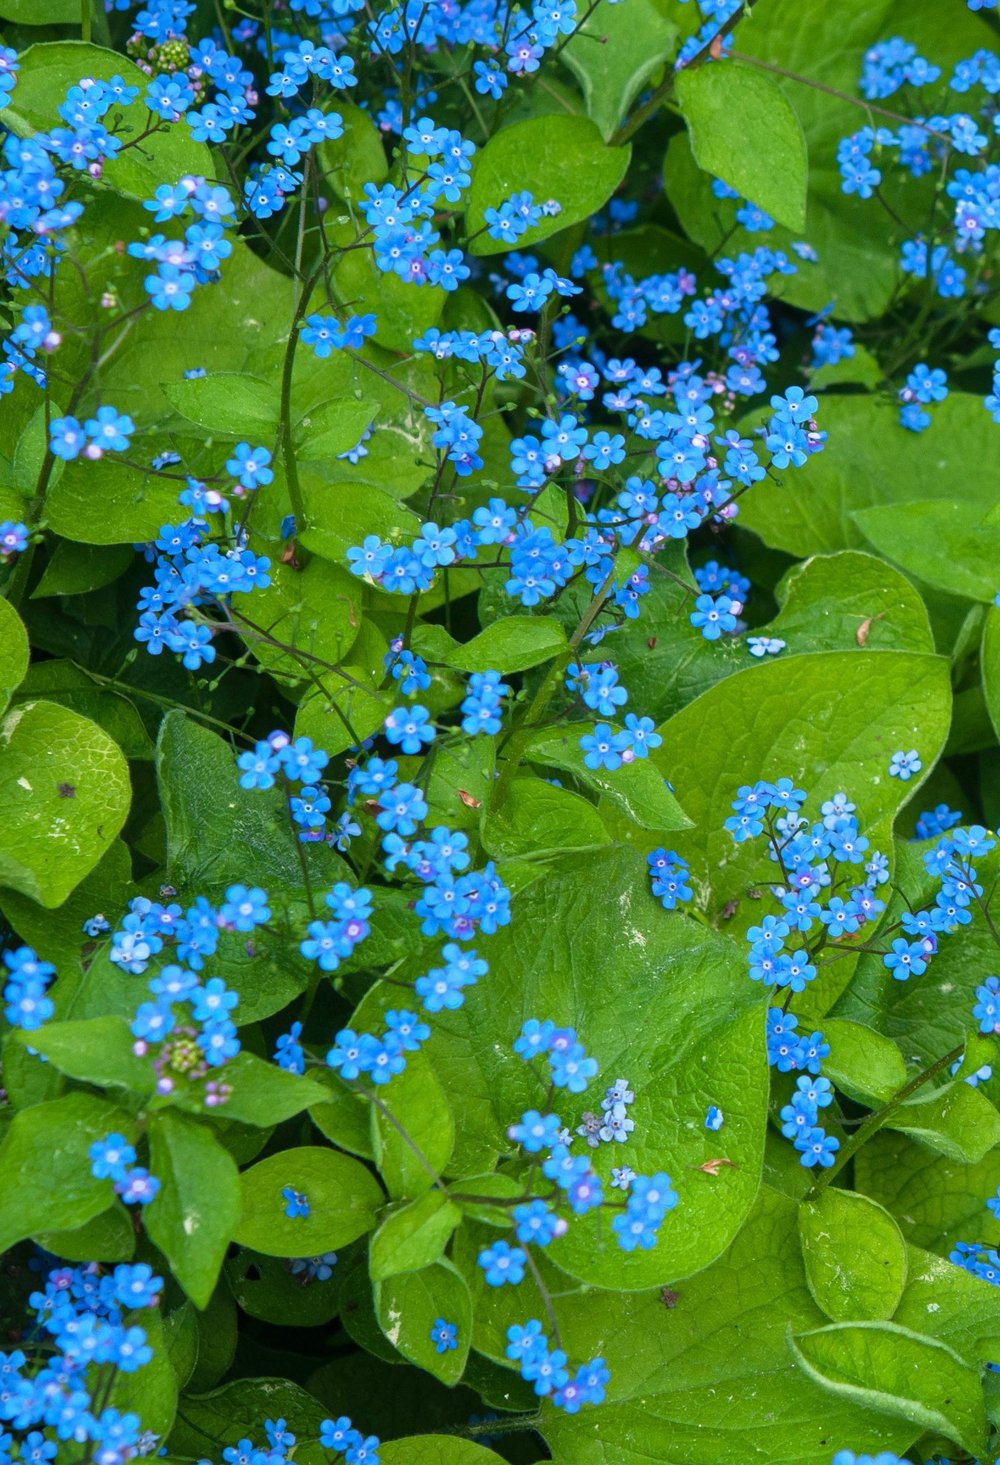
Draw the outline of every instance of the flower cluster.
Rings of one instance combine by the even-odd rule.
[[[914,181],[939,173],[944,183],[941,207],[936,204],[928,227],[925,208],[913,200],[902,204],[893,221],[915,232],[901,241],[899,263],[902,289],[926,288],[930,300],[957,300],[977,294],[989,269],[990,236],[1000,225],[996,201],[1000,198],[1000,170],[989,154],[995,95],[1000,86],[1000,61],[986,48],[956,63],[935,98],[955,110],[929,110],[925,100],[926,90],[942,79],[942,69],[919,55],[913,43],[893,36],[867,50],[859,86],[867,99],[894,97],[894,110],[913,107],[913,116],[894,127],[868,125],[841,141],[836,154],[844,192],[862,199],[883,198],[890,165],[906,199],[913,191]],[[901,426],[917,433],[930,426],[932,416],[924,409],[947,396],[945,371],[922,362],[913,367],[899,393]],[[984,404],[995,420],[1000,421],[999,373]],[[1000,350],[1000,331],[989,331],[990,344]],[[980,8],[984,0],[969,0],[970,8]],[[944,103],[944,89],[956,99]],[[905,215],[918,221],[908,226]]]
[[[189,475],[179,501],[193,512],[176,525],[164,524],[157,539],[146,548],[147,556],[155,565],[154,585],[143,588],[138,601],[139,621],[134,637],[155,657],[166,648],[180,657],[183,666],[191,672],[215,661],[214,622],[202,613],[204,607],[215,607],[228,619],[233,594],[268,588],[270,560],[248,549],[244,530],[212,538],[212,518],[224,522],[229,505],[224,493]],[[226,463],[226,471],[232,477],[231,492],[240,499],[274,478],[269,451],[240,442]]]
[[[0,1353],[0,1377],[3,1381],[3,1418],[13,1433],[3,1435],[4,1448],[20,1459],[44,1462],[56,1457],[57,1447],[50,1434],[62,1441],[73,1440],[103,1465],[115,1465],[135,1457],[156,1453],[158,1438],[144,1433],[137,1413],[120,1410],[109,1403],[108,1374],[137,1375],[154,1357],[145,1330],[134,1322],[135,1313],[159,1307],[164,1282],[147,1263],[119,1265],[105,1272],[95,1264],[58,1267],[49,1271],[41,1288],[28,1299],[34,1323],[20,1347]]]
[[[55,974],[55,967],[39,958],[29,946],[3,952],[3,961],[7,971],[3,993],[5,1018],[11,1026],[30,1032],[41,1028],[54,1014],[53,1001],[45,994]]]
[[[610,1373],[603,1358],[594,1358],[588,1363],[579,1366],[573,1375],[567,1365],[567,1355],[558,1346],[553,1348],[538,1319],[530,1319],[523,1325],[513,1325],[507,1329],[506,1357],[518,1365],[522,1378],[533,1385],[536,1395],[547,1398],[558,1408],[570,1414],[577,1413],[584,1405],[598,1405],[604,1402]]]
[[[145,1206],[155,1198],[160,1188],[160,1181],[143,1167],[135,1166],[136,1150],[123,1134],[114,1132],[93,1143],[89,1151],[91,1173],[97,1180],[111,1179],[115,1192],[125,1204]]]

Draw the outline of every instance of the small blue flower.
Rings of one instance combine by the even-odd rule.
[[[457,1335],[457,1325],[450,1323],[439,1317],[435,1321],[430,1332],[430,1340],[434,1343],[436,1352],[441,1354],[458,1348]]]
[[[288,1218],[308,1217],[310,1210],[310,1206],[307,1196],[290,1186],[284,1186],[281,1193],[285,1204],[284,1213]]]
[[[889,775],[905,782],[922,769],[922,762],[916,750],[911,750],[907,752],[899,751],[892,755],[888,771]]]

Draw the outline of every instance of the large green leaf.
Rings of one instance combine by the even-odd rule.
[[[780,608],[772,622],[754,633],[778,637],[787,642],[782,658],[800,651],[893,650],[933,652],[935,648],[926,608],[910,580],[883,560],[859,551],[846,550],[826,555],[817,555],[791,567],[774,589]]]
[[[167,1436],[174,1420],[178,1399],[178,1383],[166,1342],[163,1319],[157,1310],[141,1309],[127,1315],[127,1324],[141,1326],[154,1356],[145,1366],[131,1373],[120,1371],[114,1377],[108,1400],[108,1407],[122,1414],[133,1413],[137,1415],[143,1427],[159,1437]]]
[[[998,589],[1000,550],[1000,522],[978,502],[933,498],[854,511],[853,519],[874,548],[913,576],[950,594],[992,604]]]
[[[690,821],[661,772],[650,759],[638,759],[613,771],[588,769],[580,742],[581,735],[590,728],[582,724],[570,724],[566,731],[553,731],[537,735],[530,744],[525,755],[531,762],[572,773],[585,788],[597,793],[623,812],[634,823],[644,830],[679,831],[690,827]]]
[[[889,1213],[866,1196],[828,1186],[814,1201],[804,1201],[799,1212],[799,1230],[806,1273],[813,1297],[828,1317],[835,1321],[890,1319],[895,1312],[905,1288],[907,1263],[906,1246],[898,1226]]]
[[[28,668],[29,646],[27,633],[17,612],[8,600],[1,600],[0,605],[0,713],[4,710],[13,691],[18,687]]]
[[[461,1378],[469,1351],[472,1327],[472,1304],[468,1286],[460,1271],[451,1262],[440,1260],[419,1270],[406,1272],[374,1284],[375,1307],[379,1323],[390,1342],[405,1357],[445,1383],[454,1384]],[[456,1326],[456,1348],[438,1352],[431,1335],[438,1318]]]
[[[380,1447],[380,1458],[384,1465],[489,1465],[490,1460],[495,1462],[503,1458],[483,1446],[470,1441],[457,1439],[454,1435],[421,1435],[388,1441]]]
[[[412,1197],[426,1191],[447,1166],[453,1151],[455,1128],[448,1093],[440,1081],[428,1056],[422,1053],[408,1056],[407,1065],[370,1107],[372,1153],[388,1190],[393,1197]]]
[[[974,1454],[986,1453],[986,1415],[978,1371],[970,1367],[946,1345],[892,1323],[840,1323],[798,1335],[793,1345],[797,1359],[810,1376],[834,1396],[848,1399],[946,1436]]]
[[[298,1438],[294,1458],[306,1465],[323,1465],[329,1458],[318,1443],[320,1423],[329,1416],[327,1409],[314,1397],[296,1383],[277,1377],[242,1378],[205,1394],[184,1396],[183,1404],[170,1438],[170,1451],[175,1458],[210,1458],[218,1449],[220,1440],[260,1439],[264,1419],[284,1418],[288,1427]],[[359,1409],[359,1425],[365,1418]]]
[[[588,112],[606,140],[610,140],[632,102],[655,72],[671,55],[677,36],[677,27],[664,0],[631,0],[625,8],[612,0],[599,0],[598,5],[588,11],[570,39],[557,53],[578,79]]]
[[[822,426],[829,436],[826,448],[804,466],[799,486],[767,480],[755,485],[741,502],[741,520],[769,545],[800,556],[862,546],[864,540],[856,513],[877,506],[901,505],[915,501],[960,499],[970,506],[979,504],[984,514],[995,499],[995,484],[990,468],[996,430],[979,397],[956,391],[936,406],[932,427],[917,435],[899,426],[897,406],[877,395],[824,395],[819,411]],[[748,428],[762,420],[759,410],[743,420]]]
[[[163,390],[168,400],[185,419],[223,438],[249,438],[252,443],[270,443],[276,433],[279,411],[277,387],[249,374],[221,372],[165,384]]]
[[[631,147],[607,148],[596,124],[582,117],[549,115],[514,123],[495,134],[474,158],[466,217],[467,234],[475,237],[470,247],[473,254],[488,255],[506,252],[510,245],[490,237],[485,231],[484,210],[497,207],[515,192],[529,191],[538,205],[554,200],[560,204],[560,210],[526,231],[519,241],[519,248],[527,249],[560,230],[589,217],[607,201],[625,175],[631,156]]]
[[[632,849],[616,849],[553,864],[544,878],[514,898],[512,922],[488,943],[489,973],[469,992],[462,1012],[438,1014],[430,1052],[449,1090],[466,1093],[468,1113],[455,1115],[501,1151],[511,1150],[506,1128],[541,1100],[543,1075],[514,1055],[511,1045],[529,1016],[574,1026],[601,1070],[585,1094],[556,1093],[550,1105],[572,1129],[617,1077],[625,1077],[637,1095],[631,1113],[636,1125],[625,1146],[602,1146],[593,1152],[593,1165],[607,1185],[612,1167],[627,1162],[636,1173],[669,1172],[680,1201],[666,1219],[654,1250],[624,1253],[601,1215],[577,1218],[549,1252],[559,1267],[598,1286],[637,1289],[687,1276],[717,1257],[743,1224],[757,1191],[762,1161],[768,1084],[764,1048],[764,1006],[745,974],[738,951],[729,940],[683,917],[665,913],[648,893],[644,859]],[[721,1107],[726,1121],[718,1135],[704,1128],[705,1114],[711,1104]],[[731,1161],[714,1175],[699,1167],[722,1156]]]
[[[900,1050],[892,1040],[864,1024],[840,1018],[824,1020],[823,1031],[831,1051],[823,1062],[823,1072],[849,1097],[862,1102],[874,1101],[873,1106],[888,1102],[907,1082],[907,1070]]]
[[[106,81],[117,75],[138,88],[139,97],[127,107],[114,106],[104,123],[110,128],[116,117],[121,118],[126,138],[143,134],[148,112],[142,100],[148,81],[147,75],[120,53],[78,41],[57,41],[32,45],[20,58],[20,70],[10,104],[4,109],[4,125],[18,136],[29,136],[57,125],[56,110],[70,88],[89,78]],[[207,145],[193,141],[190,129],[183,121],[160,129],[135,146],[124,145],[119,157],[104,164],[101,182],[135,199],[153,198],[157,187],[166,182],[174,185],[185,174],[213,177],[216,169]]]
[[[0,0],[0,18],[23,25],[40,25],[73,24],[79,22],[80,12],[78,0]]]
[[[197,1307],[204,1308],[212,1295],[229,1241],[239,1222],[241,1203],[240,1180],[235,1163],[207,1126],[184,1115],[169,1111],[153,1115],[150,1124],[150,1168],[160,1181],[160,1190],[143,1215],[148,1234],[166,1256],[174,1277]]]
[[[611,837],[596,807],[579,794],[552,784],[539,777],[517,777],[509,786],[498,808],[488,812],[482,831],[484,849],[492,856],[499,859],[522,857],[529,859],[551,858],[610,843]]]
[[[808,157],[802,126],[790,101],[775,80],[751,67],[728,61],[680,71],[675,89],[691,138],[692,151],[700,167],[729,185],[788,228],[800,232],[805,228]]]
[[[192,895],[219,888],[233,881],[298,890],[303,876],[283,794],[278,788],[266,791],[241,789],[235,752],[223,739],[177,709],[163,718],[157,748],[156,766],[167,833],[167,864],[172,882]],[[318,883],[329,883],[346,873],[342,860],[310,845],[307,850]]]
[[[369,1251],[369,1267],[373,1281],[380,1282],[405,1272],[416,1271],[437,1261],[454,1230],[461,1220],[461,1211],[439,1190],[433,1190],[390,1211],[371,1239]]]
[[[737,844],[723,827],[739,785],[787,776],[809,794],[812,806],[842,790],[858,805],[864,825],[870,828],[894,814],[913,786],[888,777],[889,760],[895,750],[917,746],[927,770],[941,751],[950,721],[950,687],[946,662],[932,655],[868,651],[861,657],[849,652],[806,655],[747,668],[707,691],[660,728],[664,742],[651,758],[670,779],[696,829],[675,835],[676,848],[691,861],[698,903],[714,910],[741,896],[767,871],[766,856],[755,840]]]
[[[113,1132],[134,1135],[134,1121],[128,1113],[96,1095],[78,1092],[24,1109],[14,1116],[0,1149],[0,1173],[4,1181],[0,1194],[0,1251],[5,1251],[19,1240],[44,1231],[77,1229],[106,1210],[114,1197],[110,1180],[97,1180],[90,1171],[89,1146]]]
[[[124,824],[131,796],[128,767],[119,747],[94,722],[54,703],[41,701],[19,705],[7,714],[0,728],[0,798],[5,812],[0,831],[0,882],[48,907],[57,907],[98,863]]]
[[[106,1016],[79,1021],[49,1022],[39,1032],[18,1033],[15,1038],[26,1047],[41,1053],[55,1068],[73,1078],[104,1087],[120,1087],[137,1094],[152,1095],[157,1079],[151,1060],[138,1057],[132,1051],[133,1039],[127,1023],[122,1017]]]
[[[562,624],[552,616],[509,615],[495,620],[465,644],[456,643],[442,627],[428,624],[417,626],[412,644],[415,649],[432,661],[440,661],[463,672],[472,673],[494,669],[504,674],[525,670],[552,659],[567,647],[567,638]]]
[[[795,1366],[785,1338],[789,1324],[798,1332],[821,1326],[824,1319],[809,1293],[798,1247],[795,1203],[765,1188],[750,1219],[724,1257],[702,1273],[676,1286],[665,1304],[658,1291],[618,1296],[582,1285],[571,1293],[557,1273],[549,1273],[549,1287],[556,1291],[562,1347],[573,1361],[603,1356],[612,1371],[607,1400],[601,1407],[572,1416],[546,1409],[541,1428],[557,1460],[626,1465],[746,1465],[749,1441],[762,1459],[788,1465],[818,1465],[846,1440],[857,1452],[904,1451],[920,1432],[918,1428],[828,1395]],[[475,1348],[498,1360],[504,1356],[506,1327],[535,1315],[546,1325],[541,1303],[522,1287],[491,1289],[473,1277],[475,1239],[462,1252],[462,1264],[472,1282],[476,1312]]]
[[[892,1212],[908,1240],[919,1246],[947,1253],[957,1241],[980,1240],[992,1246],[1000,1245],[1000,1221],[987,1211],[983,1200],[1000,1188],[1000,1151],[994,1149],[976,1164],[969,1165],[938,1154],[901,1134],[883,1131],[875,1135],[856,1155],[854,1165],[856,1187]]]
[[[242,1215],[234,1239],[266,1255],[291,1257],[315,1255],[344,1246],[373,1228],[383,1195],[376,1181],[361,1163],[332,1149],[310,1146],[286,1149],[258,1162],[241,1175]],[[287,1186],[308,1198],[309,1215],[288,1217],[282,1191]]]

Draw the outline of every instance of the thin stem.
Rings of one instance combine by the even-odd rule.
[[[962,1055],[965,1047],[964,1042],[940,1058],[912,1079],[882,1108],[869,1115],[860,1126],[856,1134],[840,1150],[834,1165],[824,1171],[816,1180],[806,1199],[815,1199],[863,1146],[887,1121],[898,1108],[913,1094]]]

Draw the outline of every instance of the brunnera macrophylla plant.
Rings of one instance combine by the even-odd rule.
[[[119,1465],[146,1455],[233,1465],[474,1465],[478,1461],[699,1465],[984,1465],[1000,1456],[1000,940],[997,422],[1000,43],[990,3],[847,0],[805,20],[794,0],[460,0],[456,3],[0,0],[0,726],[3,1102],[0,1106],[0,1452],[5,1462]]]

